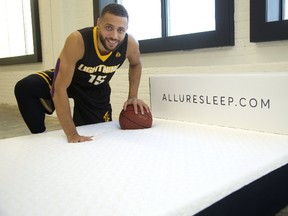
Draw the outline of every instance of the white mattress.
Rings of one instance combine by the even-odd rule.
[[[94,135],[94,141],[84,143],[68,144],[62,130],[36,135],[31,135],[0,140],[0,216],[101,216],[177,216],[190,216],[204,209],[215,202],[264,175],[288,163],[288,136],[270,134],[166,120],[155,119],[152,129],[136,130],[120,130],[117,122],[104,123],[79,127],[79,133],[87,135]]]

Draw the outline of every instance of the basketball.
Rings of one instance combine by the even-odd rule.
[[[125,111],[123,108],[119,116],[119,122],[121,129],[140,129],[151,128],[153,119],[152,116],[151,111],[148,113],[144,108],[144,114],[141,114],[141,113],[138,106],[138,114],[135,114],[133,105],[131,103],[129,106],[128,104]]]

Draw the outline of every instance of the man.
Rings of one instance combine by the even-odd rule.
[[[59,121],[67,137],[68,142],[80,142],[93,140],[91,136],[82,136],[76,131],[76,126],[89,124],[107,121],[111,121],[111,111],[110,97],[111,91],[109,82],[117,69],[122,65],[126,58],[129,60],[129,92],[127,101],[123,104],[124,110],[128,104],[133,104],[136,114],[139,109],[142,114],[145,108],[149,113],[149,107],[141,100],[137,98],[142,68],[140,58],[139,46],[137,41],[130,35],[126,33],[128,26],[128,14],[125,8],[119,4],[112,3],[108,5],[103,9],[95,27],[87,28],[71,33],[68,37],[58,59],[54,72],[43,72],[38,75],[37,82],[43,84],[47,83],[51,84],[49,81],[53,73],[53,80],[51,87],[51,94]],[[21,114],[33,134],[32,125],[37,132],[35,120],[33,117],[33,112],[29,112],[23,101],[23,85],[27,88],[31,88],[37,84],[31,83],[28,87],[27,76],[15,85],[15,94]],[[34,99],[38,105],[46,105],[42,109],[42,117],[45,113],[51,113],[50,106],[46,103],[49,98],[46,91],[43,95],[39,101]],[[74,114],[72,119],[68,97],[74,98]],[[45,127],[40,118],[40,123],[42,123],[42,132]],[[34,125],[28,124],[32,121]]]

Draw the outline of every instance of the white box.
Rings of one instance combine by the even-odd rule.
[[[223,126],[283,134],[288,134],[288,73],[245,73],[243,74],[202,74],[180,75],[162,75],[150,77],[150,88],[152,112],[154,117],[168,119]]]

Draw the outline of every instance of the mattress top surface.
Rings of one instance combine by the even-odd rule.
[[[288,163],[288,136],[226,128],[166,120],[154,119],[153,127],[149,129],[137,130],[120,130],[118,122],[112,122],[78,127],[79,133],[85,135],[94,135],[93,141],[82,143],[71,144],[67,142],[62,130],[0,140],[0,216],[24,216],[28,215],[55,216],[94,215],[109,216],[114,215],[121,216],[192,215],[204,209],[215,202],[266,174]]]

